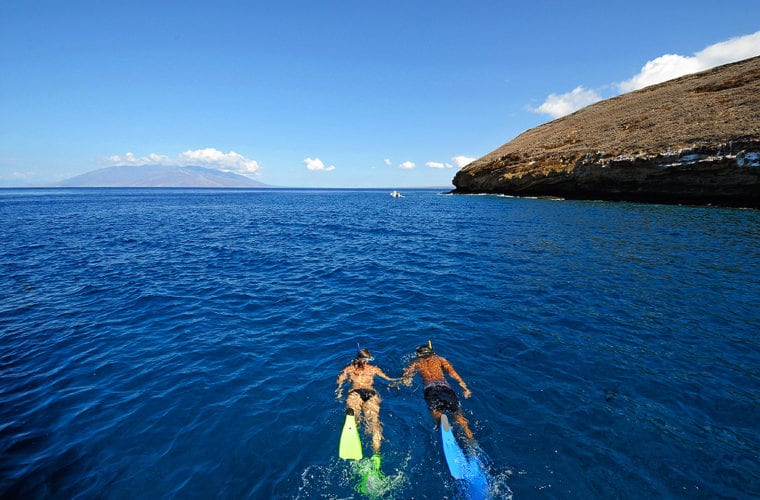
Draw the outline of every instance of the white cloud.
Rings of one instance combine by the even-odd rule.
[[[462,155],[451,157],[453,164],[443,162],[435,162],[431,161],[426,163],[425,165],[430,168],[441,169],[449,169],[454,168],[455,164],[459,168],[463,167],[475,160],[475,158],[471,158]]]
[[[733,38],[726,41],[717,43],[708,47],[696,54],[697,58],[707,63],[708,67],[712,67],[753,57],[760,55],[760,30],[755,33]]]
[[[462,168],[469,164],[470,163],[476,160],[476,158],[467,157],[462,155],[452,157],[452,161],[455,163],[457,167]]]
[[[243,174],[255,174],[260,168],[256,161],[248,159],[233,151],[226,153],[220,151],[213,148],[206,148],[197,150],[189,150],[182,153],[179,157],[181,164],[186,165],[208,166],[224,170],[232,171]]]
[[[26,180],[31,179],[37,176],[38,174],[34,172],[28,171],[22,172],[16,171],[10,173],[6,175],[1,176],[0,179],[9,180]]]
[[[416,168],[416,164],[410,161],[406,161],[402,163],[398,166],[402,169],[409,170]]]
[[[711,45],[691,56],[672,54],[666,54],[649,61],[641,68],[640,72],[628,80],[613,84],[613,87],[624,93],[693,73],[703,71],[718,66],[760,55],[760,31],[751,34],[731,39]],[[562,94],[550,94],[538,108],[529,108],[534,112],[548,115],[554,118],[559,118],[603,99],[596,91],[579,86],[572,91]]]
[[[392,161],[389,159],[385,159],[384,162],[386,166],[390,166],[392,165]]]
[[[128,152],[123,156],[116,155],[109,157],[109,162],[114,165],[130,165],[134,166],[153,165],[174,165],[178,163],[172,160],[167,156],[154,153],[141,157],[136,157],[132,152]]]
[[[550,94],[542,105],[532,110],[537,113],[546,114],[554,118],[558,118],[564,116],[603,99],[593,90],[584,89],[581,85],[570,92],[563,94]]]
[[[667,54],[647,62],[641,69],[639,73],[630,79],[616,84],[622,92],[628,92],[689,74],[706,70],[718,66],[760,55],[760,31],[752,34],[730,39],[710,46],[692,56],[685,56],[674,54]]]
[[[449,168],[453,168],[453,165],[447,163],[433,162],[427,162],[425,165],[430,168],[441,169]]]
[[[693,57],[687,57],[674,54],[666,54],[646,63],[637,75],[626,81],[618,83],[617,85],[621,92],[625,93],[651,85],[659,83],[691,73],[697,72],[704,68],[700,64],[698,60]]]
[[[115,155],[110,157],[108,162],[112,165],[129,165],[133,166],[156,165],[187,166],[200,166],[247,175],[256,174],[260,168],[257,161],[249,159],[233,151],[227,153],[211,148],[189,150],[182,153],[175,158],[154,153],[139,157],[130,152],[122,156]]]
[[[325,167],[324,163],[318,158],[307,158],[302,161],[306,164],[306,168],[311,171],[324,171],[329,172],[335,170],[335,166],[331,166]]]

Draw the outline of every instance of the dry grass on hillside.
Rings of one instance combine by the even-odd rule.
[[[537,157],[574,157],[582,153],[599,151],[612,156],[623,154],[653,153],[719,143],[725,143],[742,138],[760,140],[760,56],[649,87],[597,103],[574,113],[530,130],[468,166],[467,170],[477,169],[496,161],[502,166],[518,163]]]

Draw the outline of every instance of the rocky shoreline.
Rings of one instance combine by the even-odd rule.
[[[496,150],[459,171],[453,181],[457,194],[494,193],[518,196],[543,196],[579,199],[708,205],[760,208],[760,58],[755,58],[685,77],[594,104],[575,113],[528,131]]]

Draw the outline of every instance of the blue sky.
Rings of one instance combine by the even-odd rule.
[[[760,1],[686,1],[588,2],[546,1],[381,1],[309,2],[39,1],[4,0],[0,10],[0,186],[41,185],[114,164],[194,164],[241,172],[267,184],[298,187],[382,187],[447,186],[460,166],[499,147],[522,132],[582,106],[681,73],[760,54]]]

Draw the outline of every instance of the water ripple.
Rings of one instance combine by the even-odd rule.
[[[389,374],[398,376],[418,344],[431,339],[436,349],[450,359],[474,392],[462,405],[490,462],[496,495],[575,497],[685,496],[760,497],[759,367],[760,215],[752,211],[441,195],[428,191],[410,192],[403,200],[368,191],[0,190],[0,329],[0,497],[159,497],[342,498],[354,495],[351,470],[334,455],[344,407],[333,397],[337,373],[354,355],[357,344],[371,348],[378,364]],[[418,385],[402,391],[387,390],[381,381],[384,469],[404,475],[395,492],[398,498],[449,498],[454,485],[443,468],[440,447]]]

